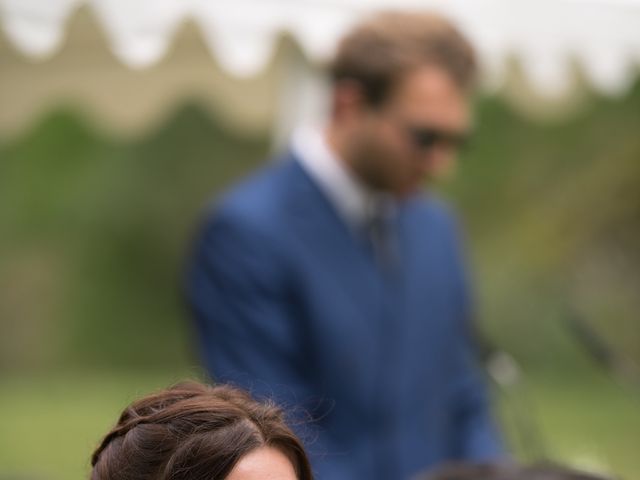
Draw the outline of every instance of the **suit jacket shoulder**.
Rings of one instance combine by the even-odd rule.
[[[292,175],[292,166],[290,160],[282,160],[264,167],[218,198],[211,204],[207,214],[208,219],[217,217],[234,220],[249,228],[257,230],[263,234],[273,229],[273,224],[281,220]]]

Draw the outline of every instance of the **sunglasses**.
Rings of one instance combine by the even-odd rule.
[[[454,132],[428,127],[420,127],[406,126],[405,129],[411,142],[418,150],[425,151],[432,149],[437,145],[445,146],[454,150],[459,150],[463,149],[468,145],[470,136],[469,132]]]

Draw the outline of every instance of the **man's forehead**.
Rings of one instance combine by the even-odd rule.
[[[430,118],[435,121],[454,124],[463,127],[468,126],[471,122],[471,107],[468,93],[463,91],[445,70],[434,66],[425,66],[411,70],[398,79],[388,99],[389,108],[400,110],[408,115],[426,119]]]
[[[444,98],[451,99],[455,99],[461,103],[465,104],[467,100],[467,95],[453,79],[449,73],[445,70],[436,66],[426,65],[408,71],[399,77],[395,83],[390,95],[390,100],[403,100],[407,99],[420,100],[429,100],[433,101]]]

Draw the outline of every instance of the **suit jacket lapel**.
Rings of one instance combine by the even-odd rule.
[[[298,235],[300,239],[310,250],[310,254],[315,257],[318,268],[329,269],[335,282],[359,305],[360,310],[370,316],[370,309],[363,308],[372,304],[371,292],[381,287],[379,274],[363,240],[358,238],[336,210],[329,200],[297,161],[292,157],[293,190],[289,209],[297,227],[291,234]]]

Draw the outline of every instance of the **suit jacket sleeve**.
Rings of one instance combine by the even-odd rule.
[[[453,454],[454,458],[479,461],[484,460],[494,460],[504,455],[504,450],[491,413],[485,385],[471,349],[461,341],[459,346],[456,361],[456,367],[459,373],[455,375],[455,380],[451,387],[454,409],[454,429],[456,433],[453,448]]]
[[[492,414],[484,376],[479,364],[477,342],[472,324],[473,318],[472,297],[463,259],[463,253],[458,234],[453,242],[456,244],[454,264],[454,268],[458,272],[456,282],[458,312],[456,329],[453,341],[453,371],[450,377],[453,381],[450,387],[453,407],[454,431],[453,453],[455,458],[478,461],[495,459],[504,456],[504,448]]]
[[[286,232],[275,232],[272,236],[250,220],[236,213],[221,211],[208,220],[196,245],[187,276],[187,299],[195,319],[196,333],[205,367],[212,378],[218,382],[231,383],[247,390],[257,398],[274,400],[285,408],[296,431],[302,438],[311,454],[324,455],[326,451],[326,433],[317,430],[310,423],[315,405],[309,372],[312,367],[312,355],[306,340],[305,325],[296,309],[296,300],[292,294],[292,279],[285,254],[275,234],[286,236]]]
[[[273,241],[247,220],[221,211],[208,221],[197,244],[188,273],[187,286],[187,298],[194,315],[199,344],[207,372],[217,381],[234,383],[260,396],[277,396],[299,401],[298,394],[302,394],[300,355],[304,353],[302,325],[293,318],[287,300],[287,280],[283,259]]]

